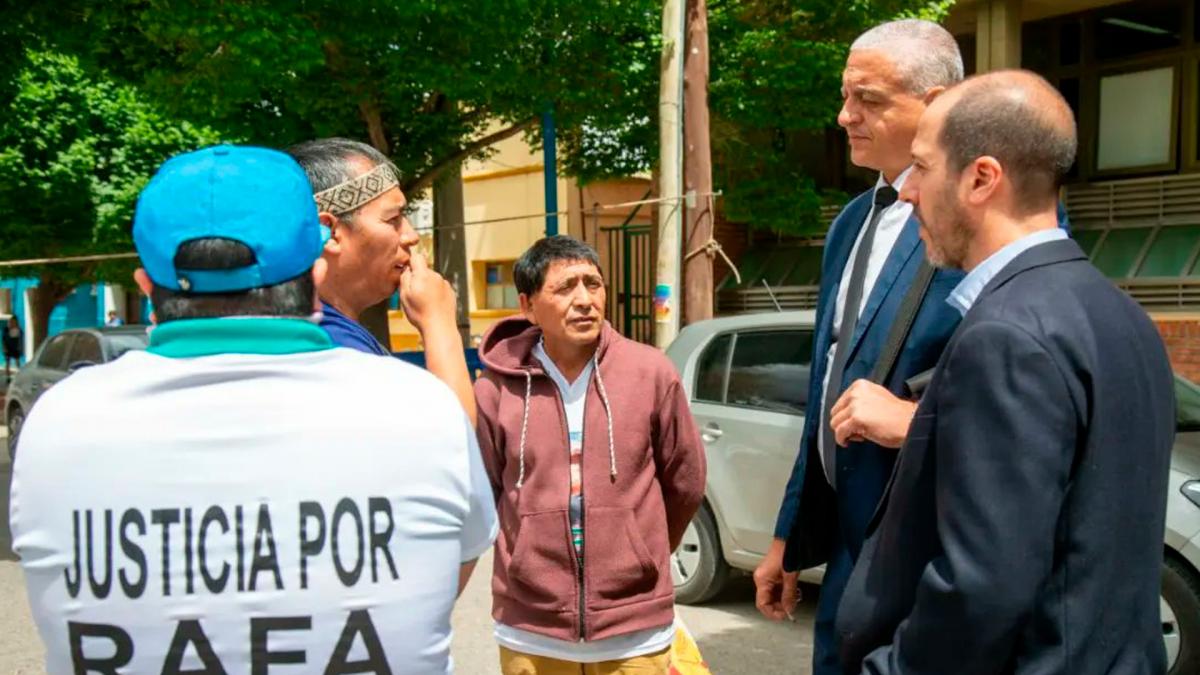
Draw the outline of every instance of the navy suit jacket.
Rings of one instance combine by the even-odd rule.
[[[817,439],[820,432],[822,389],[831,342],[834,309],[842,276],[855,243],[872,207],[873,189],[860,194],[840,212],[828,231],[823,255],[807,410],[798,455],[778,514],[774,536],[786,540],[784,567],[788,570],[806,569],[828,561],[834,528],[841,528],[842,539],[856,559],[870,521],[894,466],[897,450],[868,442],[853,443],[837,452],[837,492],[829,487],[822,468]],[[919,224],[915,215],[908,220],[883,267],[856,326],[841,388],[857,380],[869,377],[883,349],[896,314],[925,257],[925,247],[919,236]],[[910,397],[904,381],[933,368],[962,316],[945,301],[965,275],[961,271],[938,269],[932,281],[888,380],[881,384],[897,396]],[[1060,203],[1058,210],[1060,227],[1069,230],[1067,213]]]
[[[841,527],[844,539],[857,556],[867,525],[892,470],[897,451],[868,442],[854,443],[838,450],[836,495],[825,480],[818,451],[822,400],[822,383],[829,365],[826,358],[831,344],[834,308],[843,271],[871,208],[873,189],[853,199],[836,218],[828,231],[823,256],[806,418],[798,455],[777,519],[775,537],[788,540],[783,566],[790,571],[812,567],[827,561],[834,527]],[[894,318],[926,254],[916,217],[909,218],[874,284],[853,335],[842,386],[870,376],[884,346]],[[937,270],[886,387],[898,396],[908,396],[904,380],[932,368],[961,317],[945,300],[964,275],[959,271]]]
[[[1171,370],[1161,338],[1143,310],[1094,268],[1074,241],[1044,243],[1020,254],[987,285],[948,345],[915,416],[897,466],[842,599],[837,619],[842,661],[848,672],[876,674],[1159,674],[1166,669],[1158,610],[1165,504],[1175,413]]]

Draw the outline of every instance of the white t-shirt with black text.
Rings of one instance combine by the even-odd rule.
[[[461,564],[486,552],[497,532],[494,502],[472,428],[450,389],[419,367],[339,348],[284,355],[225,354],[182,359],[132,351],[110,364],[77,371],[38,401],[22,430],[13,476],[10,522],[51,674],[84,671],[147,673],[194,671],[237,673],[337,672],[450,673],[450,620]]]

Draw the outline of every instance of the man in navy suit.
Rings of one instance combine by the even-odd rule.
[[[895,471],[843,597],[837,620],[842,660],[847,671],[874,674],[1158,674],[1166,669],[1158,610],[1168,472],[1174,429],[1172,374],[1161,339],[1145,312],[1090,264],[1084,252],[1056,226],[1057,188],[1076,157],[1075,121],[1067,102],[1047,81],[1029,72],[1009,71],[976,77],[938,97],[922,117],[913,146],[914,168],[901,195],[917,209],[930,262],[968,272],[948,300],[965,317],[945,349],[909,429]]]
[[[840,675],[833,620],[846,581],[861,548],[868,524],[889,477],[915,404],[903,381],[933,367],[961,317],[944,300],[962,277],[958,271],[938,271],[934,276],[890,375],[881,386],[855,385],[853,411],[859,413],[847,423],[843,440],[836,443],[829,412],[850,383],[868,377],[879,360],[892,324],[925,256],[911,205],[895,199],[910,173],[911,145],[921,113],[939,93],[963,79],[962,59],[953,36],[937,24],[916,19],[886,23],[863,34],[852,45],[843,76],[844,104],[837,121],[848,131],[852,162],[880,172],[876,188],[856,197],[835,220],[826,236],[806,421],[798,456],[777,520],[774,544],[755,573],[758,607],[763,614],[777,620],[789,615],[796,602],[796,570],[827,563],[815,628],[814,675]],[[853,431],[866,424],[892,430],[891,443],[867,441]]]

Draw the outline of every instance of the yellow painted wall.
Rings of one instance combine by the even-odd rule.
[[[483,284],[477,273],[485,262],[513,261],[544,234],[544,180],[541,151],[534,152],[518,134],[493,146],[495,153],[485,161],[471,160],[463,164],[464,219],[467,223],[465,237],[468,271],[471,336],[480,336],[499,319],[519,313],[515,310],[489,310],[482,306]],[[389,312],[392,350],[420,349],[419,335],[399,310]],[[572,232],[567,214],[569,198],[574,182],[560,177],[558,181],[559,233]],[[482,220],[507,219],[500,222],[472,224]],[[495,124],[487,133],[499,130]]]
[[[540,169],[536,173],[502,176],[464,182],[464,212],[467,223],[486,220],[517,218],[512,220],[467,226],[465,237],[468,261],[493,261],[514,260],[544,234],[545,219],[536,215],[544,212],[543,174]],[[565,181],[560,180],[560,204],[566,205],[566,190]],[[566,231],[567,217],[563,214],[559,219],[560,231]],[[479,309],[472,296],[472,310]]]
[[[419,335],[413,325],[407,321],[402,311],[398,310],[389,311],[389,323],[391,346],[392,351],[406,351],[423,349]],[[496,322],[503,318],[519,314],[519,311],[497,310],[483,310],[472,312],[470,318],[471,336],[481,336]],[[472,347],[479,346],[472,343]]]
[[[472,336],[480,336],[500,318],[517,314],[515,310],[488,309],[482,306],[484,282],[479,276],[485,262],[513,261],[545,234],[544,178],[541,150],[535,152],[519,134],[493,146],[495,153],[485,161],[472,160],[463,165],[464,215],[467,223],[505,219],[499,222],[468,225],[465,234],[469,283],[472,290],[469,295]],[[573,180],[558,178],[559,233],[568,233],[572,230],[566,212]]]
[[[487,262],[513,261],[544,234],[544,182],[541,150],[535,151],[518,135],[495,144],[494,154],[485,161],[471,160],[463,164],[465,239],[467,257],[471,335],[477,338],[499,319],[520,313],[516,310],[490,310],[484,307],[484,285],[481,276]],[[630,209],[604,210],[598,217],[588,216],[591,203],[622,203],[643,198],[648,184],[648,175],[620,181],[605,181],[580,190],[574,179],[558,178],[558,232],[582,238],[600,249],[602,260],[607,253],[596,226],[619,225]],[[392,350],[420,349],[419,335],[399,310],[389,313]],[[651,212],[647,207],[640,215],[637,222],[650,222]],[[432,250],[431,242],[422,244],[428,252]],[[497,131],[501,127],[494,125],[486,133]],[[477,222],[504,219],[482,224]]]

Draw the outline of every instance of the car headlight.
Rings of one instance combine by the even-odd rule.
[[[1183,484],[1180,491],[1191,501],[1200,508],[1200,480],[1192,480]]]

